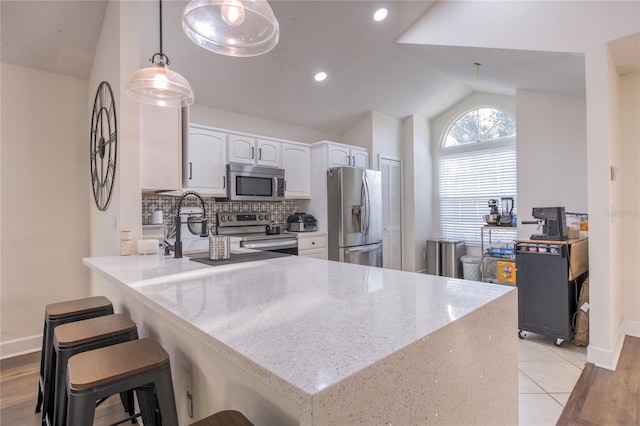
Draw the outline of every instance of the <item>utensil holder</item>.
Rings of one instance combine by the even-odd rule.
[[[230,258],[230,249],[231,245],[229,236],[209,235],[209,260],[221,260]]]

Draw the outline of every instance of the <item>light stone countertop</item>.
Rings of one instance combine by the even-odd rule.
[[[304,400],[375,363],[464,316],[513,291],[514,287],[426,275],[295,256],[213,267],[192,261],[159,255],[85,258],[83,262],[93,270],[121,287],[188,331],[206,341],[212,347],[268,384],[293,397]]]

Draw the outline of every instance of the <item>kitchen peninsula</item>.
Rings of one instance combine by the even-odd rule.
[[[188,392],[193,398],[193,421],[223,409],[238,409],[257,425],[315,425],[518,424],[517,316],[517,291],[512,287],[294,256],[212,267],[188,259],[151,255],[143,256],[86,258],[84,262],[92,271],[92,293],[110,297],[116,310],[128,313],[138,324],[140,335],[157,338],[170,354],[180,424],[190,424]]]

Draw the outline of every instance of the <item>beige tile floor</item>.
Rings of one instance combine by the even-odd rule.
[[[519,341],[519,424],[528,426],[533,425],[538,426],[555,425],[561,414],[564,406],[581,373],[586,361],[586,347],[578,346],[566,342],[560,347],[554,345],[554,339],[531,333],[525,332],[526,338]]]

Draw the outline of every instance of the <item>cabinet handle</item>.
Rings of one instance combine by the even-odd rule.
[[[262,160],[262,150],[260,147],[258,150],[258,160]]]
[[[355,156],[352,156],[353,164],[354,167],[356,165],[356,161]]]
[[[223,175],[223,182],[222,189],[226,189],[226,176]]]
[[[189,180],[192,180],[192,162],[189,162]]]
[[[351,156],[349,155],[347,155],[348,164],[346,164],[350,166],[351,164]]]
[[[255,157],[255,149],[253,146],[251,149],[251,159],[254,159]]]

